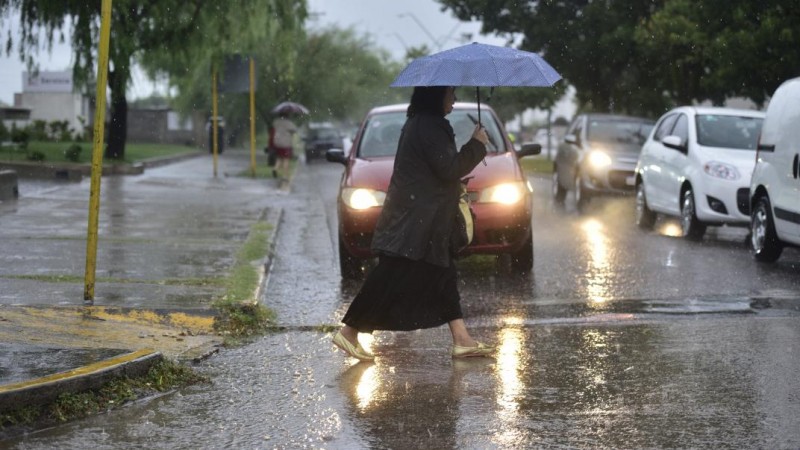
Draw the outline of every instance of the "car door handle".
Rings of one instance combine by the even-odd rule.
[[[792,168],[793,172],[793,176],[796,180],[798,178],[798,174],[800,171],[800,154],[796,154],[793,161]]]

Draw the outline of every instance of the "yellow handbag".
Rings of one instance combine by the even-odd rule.
[[[456,217],[455,229],[451,235],[451,248],[454,254],[458,254],[468,246],[472,242],[474,235],[474,217],[470,206],[469,195],[466,189],[466,186],[462,185],[458,205],[458,210]]]
[[[467,192],[466,187],[462,185],[462,191],[459,198],[459,211],[463,221],[467,240],[466,245],[472,242],[474,235],[474,223],[472,211],[470,207],[469,196]]]

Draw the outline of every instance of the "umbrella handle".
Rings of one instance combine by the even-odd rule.
[[[482,127],[481,119],[480,98],[480,88],[476,86],[476,91],[478,110],[478,125]],[[483,162],[484,166],[487,166],[487,163],[485,157],[482,162]]]
[[[480,99],[480,88],[478,87],[476,87],[476,93],[478,109],[478,125],[481,125],[481,118]]]

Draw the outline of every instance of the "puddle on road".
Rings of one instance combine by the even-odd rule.
[[[664,301],[656,300],[643,302],[643,312],[648,313],[671,314],[699,314],[722,313],[752,313],[756,312],[751,308],[751,299],[722,300],[698,299],[687,299],[678,301]]]

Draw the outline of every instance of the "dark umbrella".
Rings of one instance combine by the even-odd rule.
[[[304,106],[300,104],[295,102],[285,101],[275,106],[271,111],[273,114],[282,115],[304,115],[309,114],[309,110]]]
[[[538,54],[507,47],[475,43],[469,44],[416,59],[410,63],[397,77],[390,86],[395,87],[430,86],[475,86],[477,92],[479,121],[480,123],[480,87],[520,86],[539,87],[550,87],[562,77]]]

